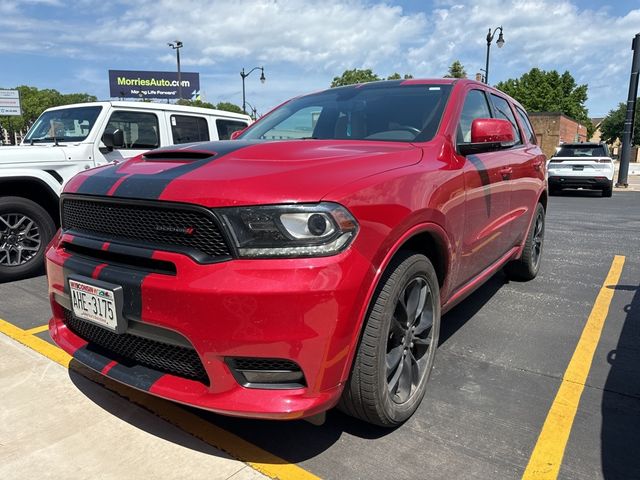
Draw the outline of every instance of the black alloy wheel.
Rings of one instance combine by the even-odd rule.
[[[338,407],[347,414],[373,424],[388,427],[396,426],[408,419],[417,409],[425,394],[427,382],[434,363],[440,328],[440,298],[438,278],[431,262],[426,256],[412,252],[400,252],[387,268],[380,281],[368,313],[349,379]]]

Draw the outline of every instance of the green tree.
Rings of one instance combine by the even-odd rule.
[[[242,108],[239,106],[230,102],[221,102],[216,105],[205,101],[199,100],[183,99],[179,99],[176,103],[180,105],[221,110],[238,113],[243,113]]]
[[[23,131],[29,128],[32,123],[38,118],[43,111],[51,107],[77,103],[88,102],[97,100],[95,96],[84,93],[77,93],[63,94],[54,89],[45,89],[39,90],[38,88],[23,85],[16,87],[20,93],[21,106],[22,112],[22,116],[1,117],[2,125],[11,132]]]
[[[241,107],[237,105],[230,102],[219,102],[216,106],[217,109],[220,110],[238,113],[243,113],[243,111]]]
[[[455,60],[450,66],[446,75],[443,76],[446,78],[467,78],[467,74],[464,67],[459,60]]]
[[[332,89],[334,87],[349,85],[353,84],[364,83],[381,80],[377,74],[373,73],[371,69],[354,69],[350,70],[345,70],[341,76],[334,78],[331,84]]]
[[[620,103],[617,109],[611,110],[601,123],[600,128],[602,140],[608,143],[613,143],[617,139],[621,139],[622,137],[627,106],[626,103]],[[634,145],[640,145],[640,116],[637,109],[636,110],[634,128],[632,139]],[[638,97],[636,104],[640,101]]]
[[[534,68],[517,79],[509,79],[503,82],[499,82],[495,87],[519,101],[530,112],[560,112],[587,126],[587,135],[589,139],[595,130],[588,116],[588,111],[585,105],[587,98],[587,84],[578,85],[572,75],[567,70],[562,74],[555,70],[547,71]]]
[[[200,100],[182,99],[178,99],[180,100],[177,100],[176,104],[186,106],[188,106],[204,108],[216,109],[216,106],[214,104]]]
[[[410,79],[414,78],[413,75],[409,74],[404,74],[404,76],[402,76],[398,73],[397,72],[392,74],[387,77],[387,80],[393,80]]]

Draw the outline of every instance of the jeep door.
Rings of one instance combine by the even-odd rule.
[[[108,162],[126,160],[167,143],[166,141],[161,143],[161,135],[160,120],[158,116],[163,111],[153,112],[148,112],[129,110],[114,110],[111,114],[104,132],[113,133],[117,128],[124,133],[124,145],[116,146],[112,149],[108,149],[100,142],[96,142],[95,153],[96,164],[102,164]]]
[[[499,259],[510,247],[511,238],[509,217],[511,196],[510,185],[510,167],[507,155],[501,150],[475,154],[461,155],[458,148],[455,155],[463,170],[465,189],[465,211],[464,234],[460,247],[461,255],[456,278],[458,286],[463,285]],[[460,115],[456,133],[456,146],[471,142],[471,126],[474,119],[494,117],[485,91],[474,87],[467,92]]]

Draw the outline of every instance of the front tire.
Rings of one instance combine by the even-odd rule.
[[[397,256],[388,267],[376,291],[353,364],[351,374],[338,407],[347,414],[373,424],[386,427],[396,426],[408,419],[417,409],[425,394],[427,382],[434,363],[440,328],[440,299],[438,280],[433,266],[426,256],[406,251]]]
[[[525,243],[521,257],[508,263],[504,269],[509,279],[519,281],[526,281],[531,280],[536,277],[539,270],[543,249],[544,242],[545,220],[545,208],[538,202]]]
[[[47,245],[55,233],[55,225],[52,218],[40,205],[30,200],[19,197],[2,197],[0,201],[0,282],[12,281],[34,275],[42,271],[45,251]]]

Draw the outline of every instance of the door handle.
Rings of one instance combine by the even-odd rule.
[[[510,179],[513,172],[513,171],[512,167],[504,167],[500,169],[499,172],[504,180],[506,180]]]

